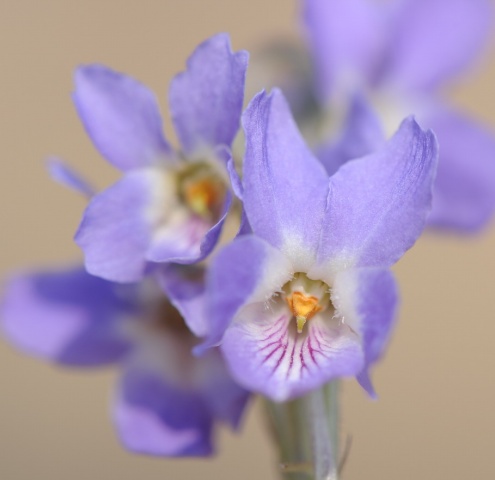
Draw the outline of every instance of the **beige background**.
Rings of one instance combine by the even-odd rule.
[[[98,156],[83,132],[71,103],[72,71],[77,64],[98,61],[135,76],[158,92],[165,113],[167,85],[173,74],[182,69],[186,58],[199,42],[217,31],[230,31],[235,48],[252,48],[271,35],[295,32],[295,3],[291,0],[180,0],[142,1],[94,0],[3,0],[0,4],[0,57],[1,61],[0,128],[2,166],[0,181],[1,254],[0,265],[3,274],[20,266],[60,264],[81,258],[71,239],[85,203],[50,181],[44,171],[43,159],[52,152],[66,158],[102,188],[117,176]],[[403,304],[400,323],[385,361],[374,370],[380,401],[371,403],[353,381],[345,383],[343,432],[353,436],[353,448],[344,474],[347,479],[385,480],[495,478],[495,378],[495,306],[494,301],[495,229],[476,239],[466,239],[425,236],[396,268],[402,288]],[[223,432],[219,435],[220,454],[212,461],[193,461],[152,459],[128,454],[117,443],[107,414],[114,373],[110,371],[78,372],[54,368],[20,354],[0,343],[0,480],[173,479],[273,479],[273,452],[266,437],[258,407],[248,413],[242,437]],[[474,76],[453,92],[456,101],[495,126],[495,55],[490,56]]]

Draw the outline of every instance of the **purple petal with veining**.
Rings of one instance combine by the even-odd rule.
[[[236,315],[234,322],[226,332],[221,348],[236,380],[244,387],[267,396],[276,401],[284,401],[306,393],[336,378],[356,375],[363,367],[363,355],[359,339],[347,326],[339,324],[331,318],[325,318],[322,314],[309,319],[301,335],[296,332],[295,321],[286,305],[274,305],[269,302],[260,302],[246,307]]]

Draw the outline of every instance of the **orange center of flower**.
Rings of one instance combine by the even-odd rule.
[[[317,314],[321,311],[325,316],[328,309],[334,309],[330,297],[330,286],[321,280],[309,278],[305,272],[296,272],[290,281],[285,284],[282,288],[283,295],[292,315],[296,318],[297,333],[302,333],[306,323]]]
[[[219,202],[221,197],[219,190],[218,185],[208,179],[201,179],[200,181],[188,182],[183,186],[183,193],[185,201],[189,208],[195,213],[204,217],[209,216]]]
[[[287,302],[291,311],[296,318],[297,324],[297,329],[298,333],[302,333],[303,328],[306,322],[318,312],[322,310],[317,297],[311,295],[307,295],[301,292],[297,291],[286,297]]]
[[[178,178],[178,183],[179,193],[185,205],[195,214],[209,220],[214,220],[218,218],[220,214],[223,201],[225,197],[226,190],[225,185],[220,176],[212,167],[205,162],[198,162],[188,166],[179,173]]]

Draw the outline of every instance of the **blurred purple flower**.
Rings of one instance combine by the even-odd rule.
[[[349,149],[362,155],[372,152],[384,135],[394,132],[403,118],[414,113],[423,128],[432,128],[438,138],[441,152],[437,178],[434,186],[433,207],[428,222],[431,226],[461,232],[476,232],[485,225],[495,211],[495,135],[463,114],[445,105],[438,93],[440,87],[468,68],[489,36],[493,23],[492,6],[490,0],[405,0],[384,3],[371,0],[303,0],[303,18],[314,66],[316,96],[322,106],[334,114],[346,108],[349,97],[360,91],[372,103],[385,127],[385,132],[376,131],[377,136],[364,138],[359,130],[365,128],[362,115],[354,124],[355,111],[349,113],[344,133],[336,145],[332,142],[318,150],[319,157],[332,168],[356,156],[347,156]],[[354,142],[356,136],[361,138],[358,146],[345,146],[346,142]],[[349,133],[356,128],[358,133]]]
[[[280,401],[300,395],[337,377],[355,375],[370,395],[374,394],[368,374],[369,368],[382,354],[394,323],[398,291],[389,268],[411,247],[422,231],[431,204],[431,191],[437,157],[436,141],[432,132],[423,132],[412,118],[405,120],[396,135],[379,150],[366,158],[349,162],[330,178],[321,164],[307,148],[294,123],[281,91],[275,90],[270,96],[263,92],[254,98],[243,117],[247,145],[244,163],[243,198],[246,215],[253,232],[240,237],[220,251],[209,271],[207,283],[210,327],[208,339],[197,351],[220,344],[234,376],[241,385]]]
[[[15,345],[30,354],[65,365],[80,367],[92,367],[118,363],[122,369],[113,407],[114,422],[122,442],[130,450],[141,453],[168,456],[209,456],[213,450],[212,440],[213,426],[221,420],[237,428],[249,394],[233,381],[227,371],[220,351],[216,348],[199,360],[192,355],[191,350],[198,340],[187,327],[179,311],[187,318],[188,326],[197,334],[205,334],[202,271],[193,267],[169,267],[162,272],[160,281],[167,294],[169,301],[150,278],[143,284],[120,285],[89,275],[80,267],[61,271],[28,273],[19,275],[7,283],[2,306],[3,328],[8,339]]]
[[[162,132],[162,122],[154,96],[145,86],[128,77],[97,65],[82,67],[76,71],[74,102],[88,134],[96,147],[109,162],[124,172],[123,178],[111,187],[94,197],[87,208],[75,239],[84,252],[86,268],[91,273],[116,282],[131,282],[140,280],[153,263],[170,262],[188,264],[200,261],[210,253],[217,241],[231,201],[227,163],[231,162],[229,148],[238,130],[241,115],[248,55],[244,50],[233,54],[227,34],[219,34],[202,43],[189,58],[186,71],[174,77],[170,90],[170,104],[173,120],[182,148],[180,152],[173,152]]]

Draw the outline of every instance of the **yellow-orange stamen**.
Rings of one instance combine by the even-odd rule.
[[[291,311],[296,318],[298,333],[302,333],[303,328],[307,321],[323,308],[319,304],[319,300],[315,296],[309,295],[297,291],[285,298]]]
[[[205,178],[200,180],[188,182],[183,185],[183,194],[186,202],[193,212],[201,216],[210,216],[220,200],[219,186],[209,179]]]

